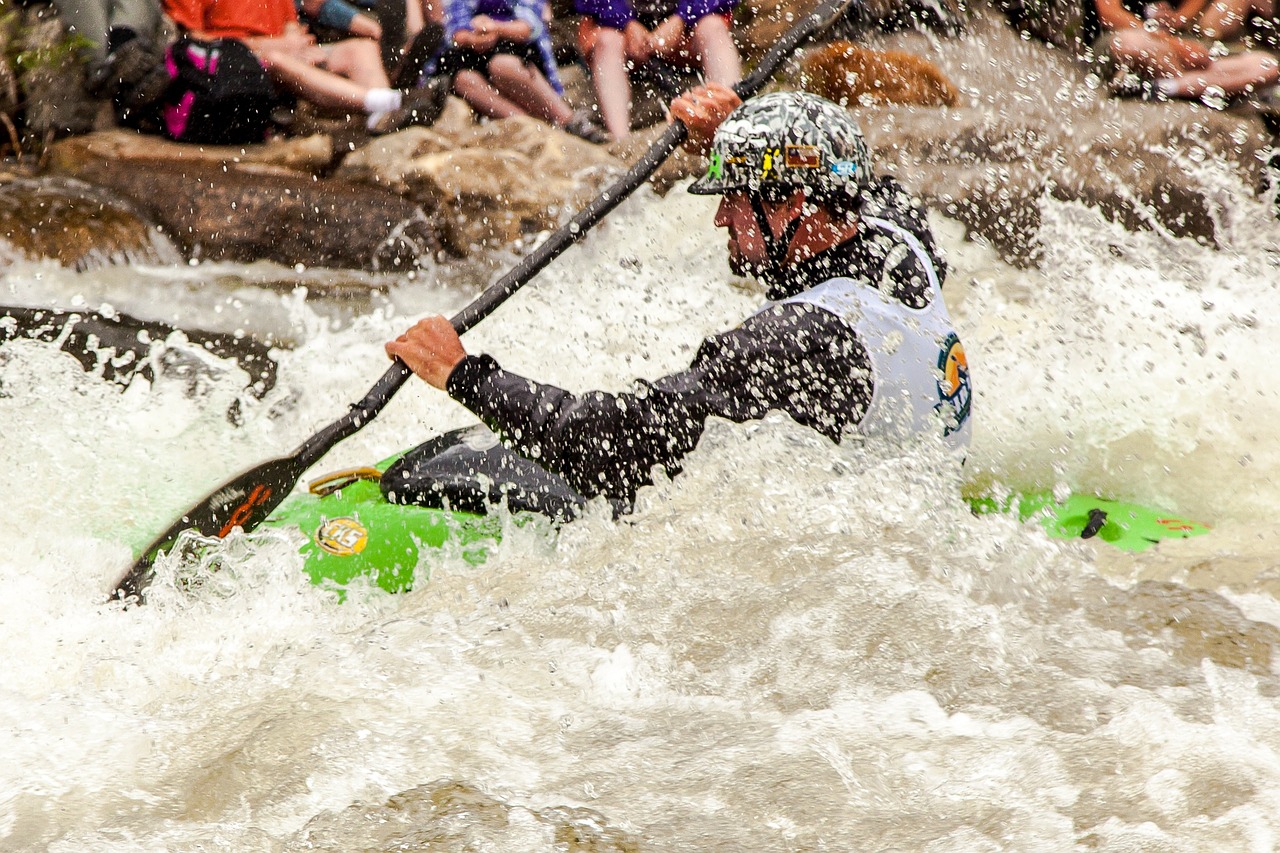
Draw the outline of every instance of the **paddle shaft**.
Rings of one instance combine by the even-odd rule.
[[[566,249],[583,238],[589,230],[647,180],[685,139],[688,130],[680,121],[674,121],[622,178],[598,196],[570,221],[449,321],[460,336],[488,316]],[[349,414],[308,440],[295,454],[301,460],[306,460],[308,467],[324,455],[331,447],[353,434],[375,417],[413,374],[398,358],[363,399],[353,405]],[[830,23],[850,5],[853,0],[826,0],[784,35],[749,74],[732,88],[744,101],[758,93],[771,78],[781,63],[802,43]]]
[[[398,358],[361,400],[352,405],[348,413],[307,439],[293,454],[261,464],[222,485],[184,515],[152,543],[117,584],[112,597],[141,597],[151,576],[154,560],[160,551],[170,548],[183,531],[193,529],[205,536],[224,536],[237,526],[248,532],[260,525],[293,488],[304,473],[338,443],[357,432],[374,419],[413,374]],[[453,318],[450,324],[461,335],[488,316],[570,246],[579,241],[598,222],[645,182],[686,138],[687,127],[675,120],[630,169],[618,180]],[[832,22],[855,0],[825,0],[779,39],[751,73],[733,88],[744,101],[759,92],[786,58],[803,42]]]

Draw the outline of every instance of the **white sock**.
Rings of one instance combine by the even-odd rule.
[[[403,94],[400,90],[388,88],[372,88],[366,93],[363,104],[364,109],[369,115],[369,122],[370,126],[387,113],[399,108],[402,103]]]

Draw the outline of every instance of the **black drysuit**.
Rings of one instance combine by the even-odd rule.
[[[638,488],[651,482],[651,468],[661,465],[670,475],[679,472],[679,460],[697,444],[709,415],[743,423],[777,409],[835,441],[866,412],[874,387],[871,360],[853,329],[834,314],[808,303],[772,303],[736,328],[704,339],[689,368],[651,382],[639,382],[634,393],[591,392],[580,395],[508,373],[490,355],[467,356],[448,378],[447,393],[479,416],[513,451],[560,475],[585,497],[603,495],[618,504],[630,505]],[[926,249],[940,284],[945,274],[922,208],[892,178],[882,177],[867,192],[860,212],[861,222],[857,236],[794,267],[784,283],[772,285],[769,296],[780,300],[836,277],[850,277],[882,290],[912,307],[923,307],[931,297],[927,271],[899,234],[872,221],[884,220],[914,235]]]

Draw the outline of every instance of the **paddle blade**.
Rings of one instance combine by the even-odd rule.
[[[170,550],[182,532],[192,530],[206,537],[225,537],[237,527],[249,532],[262,523],[290,492],[308,466],[296,456],[289,456],[260,464],[225,483],[193,507],[149,545],[116,586],[112,597],[124,600],[135,597],[140,601],[151,579],[155,560],[161,552]]]

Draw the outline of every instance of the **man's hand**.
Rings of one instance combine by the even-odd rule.
[[[728,115],[743,102],[732,88],[713,82],[695,88],[675,99],[669,107],[669,118],[683,121],[689,132],[685,147],[691,152],[704,155],[708,153],[716,130]]]
[[[467,355],[458,335],[448,320],[442,316],[437,315],[419,321],[404,334],[385,345],[385,349],[389,357],[401,359],[412,371],[432,386],[444,390],[453,370]]]
[[[296,22],[288,22],[280,35],[272,37],[252,37],[242,40],[260,59],[267,56],[286,56],[314,66],[322,66],[327,58],[327,52],[325,48],[317,44],[315,38],[306,27]]]
[[[457,46],[473,50],[480,53],[486,53],[492,50],[499,39],[499,34],[493,29],[489,27],[482,29],[458,30],[454,37],[454,41]]]

